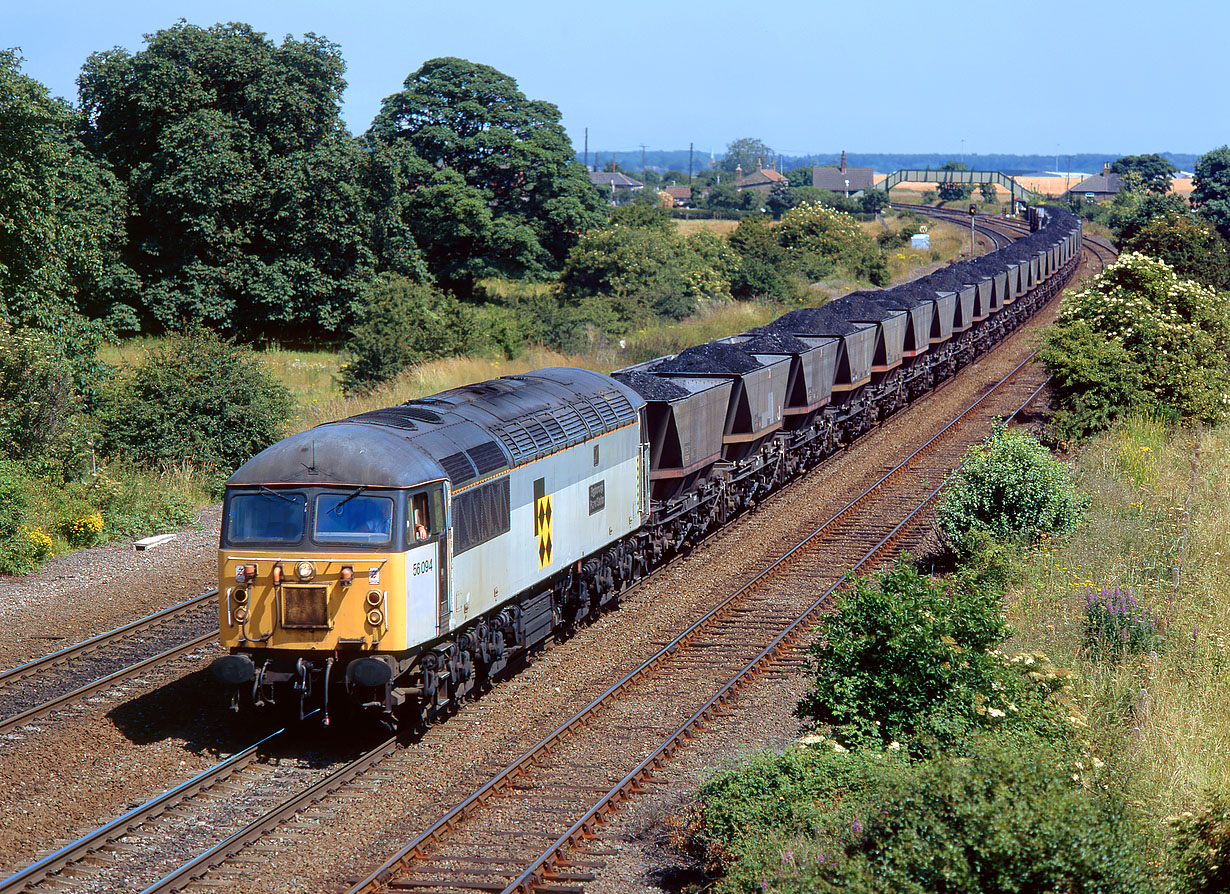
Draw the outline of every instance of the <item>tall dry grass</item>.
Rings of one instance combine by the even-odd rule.
[[[1052,544],[1028,557],[1022,579],[1010,595],[1009,616],[1017,631],[1010,645],[1018,649],[1040,649],[1080,674],[1079,697],[1089,724],[1088,736],[1109,762],[1159,836],[1165,834],[1164,818],[1196,806],[1208,790],[1230,791],[1230,535],[1230,426],[1201,433],[1183,429],[1170,431],[1158,420],[1131,418],[1091,444],[1075,461],[1079,482],[1094,499],[1082,530],[1068,542]],[[1128,589],[1160,619],[1161,647],[1156,653],[1099,660],[1083,650],[1086,593],[1106,586]]]

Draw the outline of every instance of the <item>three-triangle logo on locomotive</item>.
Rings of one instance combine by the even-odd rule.
[[[552,495],[544,495],[536,500],[536,525],[538,541],[538,567],[541,569],[552,563],[553,542],[552,537],[552,507],[553,499]]]

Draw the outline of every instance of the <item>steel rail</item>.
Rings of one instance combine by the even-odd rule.
[[[221,779],[231,775],[252,761],[261,747],[286,731],[284,727],[190,779],[153,798],[0,882],[0,894],[8,894],[24,888],[34,880],[45,878],[85,855],[96,850],[117,839],[176,802],[196,794]]]
[[[360,882],[348,890],[348,894],[373,891],[388,881],[399,867],[403,869],[408,861],[421,856],[426,845],[443,839],[451,828],[515,777],[523,774],[538,757],[571,735],[603,707],[603,703],[644,676],[652,669],[704,631],[712,621],[725,614],[733,604],[835,524],[886,482],[935,445],[943,435],[1003,385],[1034,358],[1036,350],[986,391],[925,443],[768,566],[619,681],[613,685],[519,757]]]
[[[92,651],[112,640],[120,638],[125,634],[142,627],[155,625],[185,612],[217,596],[218,590],[214,589],[200,595],[93,637],[10,669],[0,672],[0,686],[7,685],[14,679],[23,679],[33,671],[50,664],[55,664]]]
[[[531,863],[501,894],[531,893],[561,850],[589,835],[593,825],[600,821],[608,808],[630,796],[637,784],[688,738],[689,732],[708,720],[717,704],[723,703],[749,679],[793,644],[811,620],[833,597],[845,581],[839,580],[833,584],[742,669],[728,680],[707,702],[665,739],[648,756],[613,787],[562,835]],[[862,569],[893,544],[913,521],[955,477],[965,465],[964,459],[942,482],[924,497],[922,501],[851,568],[852,572]],[[1042,392],[1051,379],[1046,379],[1006,420],[1012,420]],[[800,542],[791,552],[805,545]]]
[[[286,819],[331,793],[386,757],[397,745],[398,737],[394,736],[310,786],[298,794],[274,808],[206,851],[194,858],[144,890],[141,894],[161,894],[178,890],[255,842]]]
[[[48,701],[6,718],[0,720],[0,731],[30,720],[54,709],[72,700],[108,686],[133,675],[150,666],[166,660],[216,639],[218,631],[214,630],[157,654],[69,692],[60,695]]]

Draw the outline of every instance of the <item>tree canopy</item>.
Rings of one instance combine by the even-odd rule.
[[[1125,156],[1114,162],[1111,167],[1112,172],[1122,176],[1132,174],[1139,175],[1141,188],[1148,192],[1165,193],[1171,191],[1171,178],[1178,172],[1178,168],[1159,154],[1146,154],[1135,156]]]
[[[105,164],[100,164],[77,139],[80,117],[65,103],[52,97],[43,85],[20,72],[21,58],[15,51],[0,50],[0,316],[23,326],[36,326],[60,332],[66,320],[77,316],[79,309],[101,301],[106,281],[124,278],[115,266],[124,202],[123,189]]]
[[[767,164],[773,153],[773,149],[759,139],[748,137],[737,139],[728,144],[726,152],[720,163],[720,169],[734,173],[741,166],[744,175],[756,172],[758,164]]]
[[[442,284],[465,290],[482,276],[541,277],[558,271],[579,234],[605,222],[605,212],[560,123],[560,111],[551,103],[526,99],[513,79],[491,67],[456,58],[439,58],[426,62],[406,79],[402,90],[386,98],[363,142],[373,151],[391,149],[384,159],[404,185],[400,195],[387,195],[374,211],[387,227],[399,227],[422,252],[428,269]]]
[[[972,186],[968,184],[949,182],[942,182],[937,184],[937,191],[941,201],[962,201],[970,197],[972,193]],[[943,165],[939,170],[948,171],[967,171],[967,166],[962,162],[950,160]]]
[[[359,155],[339,118],[344,66],[338,46],[313,34],[276,45],[245,24],[227,24],[205,29],[182,22],[147,37],[147,48],[135,54],[119,49],[92,54],[78,80],[88,143],[113,166],[127,186],[133,212],[128,221],[128,260],[140,278],[146,312],[164,326],[179,327],[200,322],[226,329],[267,331],[311,324],[333,331],[349,318],[359,292],[374,266],[367,239],[368,220],[355,174]]]
[[[1194,174],[1194,186],[1191,198],[1193,206],[1218,229],[1222,236],[1230,239],[1230,147],[1224,146],[1199,157]]]

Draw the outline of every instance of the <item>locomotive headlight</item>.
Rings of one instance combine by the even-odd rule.
[[[271,579],[274,586],[279,586],[283,583],[284,573],[284,569],[281,563],[274,565],[271,571]]]
[[[248,594],[247,590],[241,588],[235,590],[232,597],[236,605],[242,605],[246,603],[248,599]]]
[[[381,611],[377,609],[371,609],[367,615],[367,620],[370,625],[374,627],[378,627],[382,625],[383,621],[383,615]]]
[[[247,607],[240,606],[234,610],[234,617],[236,621],[241,622],[245,621],[248,615]]]
[[[315,576],[316,570],[313,564],[308,561],[302,561],[296,564],[296,573],[299,580],[303,582],[310,582]]]
[[[341,585],[344,587],[350,586],[353,582],[353,567],[348,565],[341,567],[339,576]]]
[[[373,590],[367,593],[366,599],[368,604],[375,607],[381,605],[383,600],[383,593]]]

